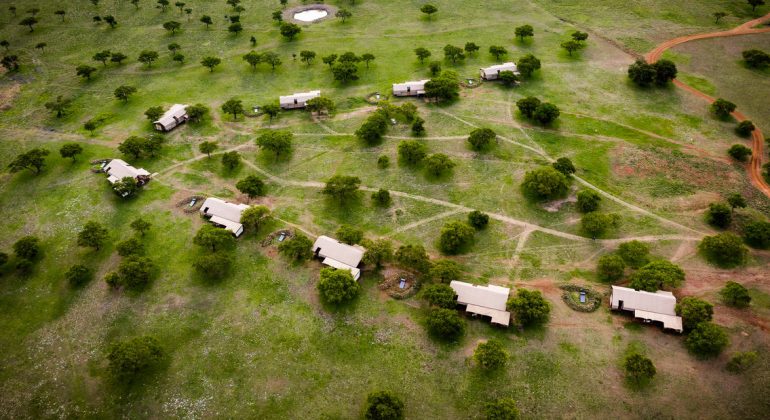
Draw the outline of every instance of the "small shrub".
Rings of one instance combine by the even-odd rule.
[[[109,364],[109,371],[115,377],[121,380],[130,381],[140,373],[145,371],[157,364],[162,358],[164,353],[159,343],[155,338],[148,336],[143,336],[127,340],[114,343],[110,346],[107,357]]]
[[[728,281],[720,291],[720,295],[722,299],[727,305],[742,308],[748,307],[751,301],[751,297],[748,292],[748,289],[736,282],[732,281]]]
[[[363,231],[359,229],[346,225],[342,225],[336,232],[336,236],[340,241],[350,245],[359,244],[363,238]]]
[[[635,384],[640,385],[650,381],[656,374],[656,369],[652,361],[648,358],[637,353],[631,353],[624,359],[624,369],[627,380]]]
[[[606,254],[599,258],[597,265],[597,275],[600,280],[606,282],[613,282],[621,279],[624,275],[626,264],[620,256],[613,254]]]
[[[756,361],[758,357],[757,353],[753,351],[749,351],[745,352],[736,352],[733,356],[728,362],[726,366],[727,370],[733,373],[740,373],[746,371],[753,366]]]
[[[367,397],[367,404],[364,416],[366,420],[399,420],[404,418],[404,404],[398,397],[391,393],[386,391],[379,391],[369,394]]]
[[[70,285],[70,286],[75,287],[79,287],[87,283],[93,278],[93,273],[87,266],[80,264],[72,265],[65,274],[65,277]]]
[[[690,352],[701,358],[709,358],[718,356],[729,344],[729,338],[722,328],[710,322],[703,322],[699,324],[690,332],[685,341],[685,345]]]
[[[474,210],[468,214],[468,223],[473,227],[478,230],[485,228],[489,222],[489,216],[486,214],[477,210]]]

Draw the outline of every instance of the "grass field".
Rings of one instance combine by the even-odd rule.
[[[640,1],[629,7],[621,1],[490,1],[478,8],[453,0],[435,1],[439,11],[431,20],[420,15],[421,0],[358,1],[347,23],[332,19],[306,26],[295,41],[284,41],[269,14],[281,7],[277,0],[244,0],[243,33],[229,34],[224,16],[233,13],[224,1],[187,0],[191,19],[172,6],[164,12],[146,0],[136,9],[129,2],[67,0],[56,3],[18,4],[17,16],[0,6],[0,36],[20,58],[21,71],[0,75],[0,167],[6,167],[17,154],[36,146],[51,150],[43,172],[0,173],[0,250],[9,253],[18,237],[37,235],[44,255],[26,277],[4,266],[0,286],[0,418],[163,418],[359,418],[368,392],[391,389],[405,401],[407,418],[480,418],[484,403],[505,396],[516,400],[524,418],[591,418],[600,417],[763,418],[770,412],[768,345],[770,252],[753,250],[746,267],[723,271],[706,264],[695,252],[696,239],[715,232],[702,217],[709,203],[737,191],[746,197],[751,208],[736,211],[745,217],[770,215],[770,200],[750,186],[744,167],[727,159],[726,148],[741,141],[732,131],[733,124],[712,118],[703,102],[674,87],[640,90],[627,81],[626,70],[634,56],[673,36],[733,27],[753,16],[743,1]],[[451,258],[463,264],[465,280],[541,290],[553,307],[550,323],[532,330],[500,329],[469,318],[467,336],[451,345],[430,339],[424,328],[427,304],[419,299],[393,300],[377,288],[382,274],[367,269],[362,279],[363,292],[349,305],[335,309],[321,303],[316,288],[320,263],[292,264],[260,240],[280,228],[299,228],[313,235],[333,234],[341,224],[356,225],[371,238],[386,237],[398,244],[421,244],[437,259],[439,231],[446,221],[463,220],[471,208],[494,216],[466,253]],[[608,292],[595,273],[597,259],[632,237],[648,240],[655,258],[673,260],[687,271],[687,280],[676,296],[699,295],[715,304],[715,320],[729,330],[732,344],[720,358],[704,361],[687,354],[680,337],[601,309],[591,314],[577,313],[562,303],[560,285],[571,281]],[[423,45],[440,61],[444,44],[463,45],[470,40],[482,46],[479,53],[456,65],[442,60],[443,67],[476,78],[479,67],[497,62],[487,51],[490,45],[505,45],[512,61],[531,52],[543,61],[543,69],[514,89],[491,83],[461,91],[458,101],[438,105],[407,98],[393,103],[415,102],[428,130],[422,141],[432,153],[446,153],[456,164],[451,174],[437,178],[397,163],[397,142],[412,135],[407,124],[394,125],[381,145],[366,147],[352,134],[375,108],[364,100],[372,92],[390,93],[390,83],[429,77],[428,65],[418,63],[412,50]],[[750,94],[767,87],[767,74],[746,69],[738,62],[741,49],[769,49],[766,35],[685,44],[670,53],[686,83],[731,100],[768,132],[770,115],[762,98]],[[177,208],[178,201],[195,194],[269,206],[274,217],[267,225],[238,239],[235,268],[226,280],[213,284],[199,277],[190,266],[202,253],[191,240],[204,221]],[[89,172],[90,160],[122,157],[115,147],[129,136],[153,132],[143,113],[149,106],[204,103],[212,112],[202,123],[185,125],[169,134],[159,156],[130,161],[158,175],[132,200],[122,200],[111,191],[103,175]],[[606,193],[601,211],[619,215],[621,225],[596,242],[582,236],[578,209],[571,201],[552,212],[525,197],[520,188],[525,172],[566,156],[578,167],[571,193],[590,186]],[[104,356],[111,341],[143,334],[155,335],[170,356],[162,367],[127,389],[110,384]],[[130,222],[140,214],[154,225],[143,241],[159,272],[145,292],[112,291],[101,279],[120,262],[113,244],[131,236]],[[278,96],[318,88],[338,105],[337,115],[317,122],[304,112],[284,112],[272,122],[263,117],[230,117],[219,106],[234,96],[249,107],[278,101]],[[344,209],[320,194],[319,184],[336,174],[357,175],[366,188],[386,188],[395,195],[391,208],[373,207],[366,192]],[[620,359],[631,345],[654,359],[659,375],[641,392],[624,386]],[[377,55],[369,67],[360,64],[360,80],[344,86],[335,81],[320,56],[348,51]],[[495,374],[480,372],[470,358],[478,341],[499,338],[512,356],[506,369]],[[544,129],[520,116],[514,102],[531,94],[557,104],[562,112],[556,123]],[[277,127],[295,133],[291,157],[276,161],[253,145],[258,134]],[[728,279],[746,283],[755,301],[744,311],[723,306],[717,292]],[[111,242],[99,251],[76,247],[77,232],[91,219],[109,228]],[[217,153],[209,160],[197,150],[203,140],[219,141],[220,151],[237,148],[244,160],[235,171],[224,170]],[[761,362],[743,376],[727,373],[723,367],[733,351],[759,350]],[[274,71],[263,64],[253,71],[240,57],[251,50],[249,36],[257,38],[256,50],[277,52],[284,63]],[[492,127],[500,137],[489,153],[473,153],[464,138],[476,127]],[[267,179],[267,196],[249,201],[233,184],[250,173]],[[62,274],[77,261],[94,269],[96,279],[81,289],[70,288]],[[587,47],[571,57],[558,46],[576,29],[591,30]],[[124,64],[103,66],[90,58],[103,48],[130,56]],[[69,114],[57,119],[43,105],[61,95],[74,101]],[[85,152],[74,163],[57,155],[65,142],[82,143]],[[18,23],[32,6],[41,8],[34,33]],[[535,39],[515,41],[513,27],[532,23]],[[111,92],[123,83],[139,90],[123,104]],[[146,49],[159,51],[160,59],[149,67],[135,60]],[[320,57],[309,66],[291,57],[302,50],[314,50]],[[90,81],[75,76],[80,63],[99,68]],[[187,62],[174,63],[166,46],[178,42]],[[223,59],[212,73],[198,63],[209,54]],[[115,15],[118,27],[92,23],[92,15]],[[173,36],[160,26],[168,20],[179,20],[183,28]],[[81,128],[88,119],[103,120],[93,134]],[[717,8],[731,13],[717,26],[711,15]],[[380,155],[390,156],[389,168],[376,168]],[[206,13],[215,23],[208,29],[197,20]],[[65,8],[64,22],[53,12]]]

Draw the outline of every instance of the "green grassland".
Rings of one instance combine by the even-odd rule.
[[[762,418],[767,412],[768,334],[744,318],[728,318],[733,350],[761,349],[764,357],[754,372],[732,377],[722,369],[728,356],[703,362],[687,354],[680,337],[651,328],[623,328],[629,320],[602,310],[588,314],[572,312],[560,299],[559,284],[576,281],[607,292],[594,273],[596,259],[619,243],[581,238],[580,214],[570,201],[551,213],[526,197],[519,188],[525,173],[563,155],[576,163],[580,179],[606,192],[601,211],[620,215],[621,225],[604,239],[650,237],[655,258],[677,257],[696,285],[709,276],[751,278],[756,305],[746,313],[767,320],[768,283],[762,281],[770,255],[754,251],[748,267],[728,272],[705,266],[688,246],[693,243],[666,237],[712,233],[702,214],[708,203],[736,190],[744,194],[752,207],[767,215],[770,201],[750,186],[743,167],[727,161],[725,150],[738,140],[730,123],[713,119],[704,103],[675,88],[639,90],[627,81],[626,68],[635,59],[613,41],[640,53],[669,36],[733,26],[751,17],[743,2],[696,1],[595,2],[490,0],[481,7],[454,0],[435,1],[440,11],[429,21],[418,12],[422,0],[358,1],[347,23],[332,19],[306,26],[295,41],[283,40],[269,14],[280,7],[278,0],[244,0],[243,34],[228,34],[224,15],[232,13],[224,1],[185,0],[193,12],[190,20],[173,5],[164,12],[143,0],[138,10],[127,2],[65,0],[56,4],[38,3],[40,23],[32,33],[17,23],[30,5],[18,3],[18,17],[0,7],[0,36],[21,59],[21,72],[0,75],[0,167],[6,167],[16,154],[37,146],[52,151],[43,173],[0,174],[0,250],[7,251],[20,236],[40,236],[44,255],[26,278],[5,267],[0,287],[0,418],[112,417],[255,418],[358,418],[367,392],[391,389],[405,401],[407,418],[480,418],[483,404],[498,397],[515,398],[525,418],[668,417]],[[259,242],[271,232],[295,225],[314,235],[331,234],[342,224],[359,226],[370,238],[388,237],[398,244],[420,243],[436,258],[439,229],[447,221],[464,219],[469,208],[496,215],[458,260],[468,281],[540,288],[553,305],[552,323],[536,330],[502,330],[469,318],[467,335],[459,343],[437,343],[425,333],[425,304],[416,298],[394,301],[376,288],[381,274],[365,271],[361,295],[348,306],[333,309],[322,304],[315,289],[320,263],[292,264]],[[463,45],[472,40],[482,51],[460,63],[441,62],[464,77],[477,77],[478,67],[495,63],[488,46],[505,45],[511,60],[532,52],[543,61],[543,69],[516,89],[490,83],[462,91],[458,101],[438,105],[412,99],[394,100],[394,105],[413,101],[426,121],[427,135],[421,139],[431,153],[446,153],[457,164],[451,174],[437,178],[397,163],[397,142],[412,135],[407,124],[394,125],[380,145],[367,147],[352,134],[374,108],[363,100],[370,92],[390,93],[390,83],[429,77],[428,67],[416,60],[412,49],[424,45],[439,61],[444,44]],[[238,239],[235,268],[228,278],[214,285],[195,274],[190,264],[201,254],[191,240],[204,221],[177,208],[177,202],[196,193],[247,202],[233,184],[250,173],[269,178],[267,196],[252,201],[272,208],[271,223]],[[143,113],[149,106],[202,103],[213,110],[203,123],[187,124],[169,134],[159,156],[131,161],[157,175],[134,199],[122,200],[111,191],[103,176],[89,172],[89,160],[121,157],[115,146],[130,136],[153,132]],[[763,77],[740,66],[737,52],[745,46],[767,47],[767,36],[679,47],[672,55],[687,81],[733,100],[762,126],[770,117],[760,98],[749,95]],[[143,334],[155,335],[170,355],[162,368],[127,389],[113,386],[107,377],[105,353],[111,341]],[[140,293],[113,292],[101,279],[119,264],[113,243],[130,237],[129,223],[139,214],[154,225],[143,241],[159,270],[148,289]],[[249,107],[278,101],[277,96],[317,88],[339,105],[335,117],[316,122],[305,112],[285,112],[275,119],[223,115],[219,105],[234,96]],[[359,176],[364,186],[398,192],[387,210],[372,206],[367,192],[344,208],[322,195],[317,184],[336,174]],[[638,393],[624,387],[619,361],[628,345],[640,346],[656,362],[659,374],[650,388]],[[347,51],[377,55],[369,69],[360,64],[360,81],[338,84],[320,56]],[[496,374],[481,373],[469,358],[478,341],[499,337],[512,356],[508,368]],[[532,95],[559,105],[562,115],[550,128],[535,126],[517,112],[514,101]],[[256,136],[276,127],[295,133],[292,155],[277,161],[254,146]],[[106,224],[112,242],[97,252],[76,247],[76,234],[88,219]],[[218,140],[221,150],[237,148],[245,161],[233,171],[223,169],[219,155],[200,156],[198,143]],[[284,63],[274,71],[262,64],[254,71],[241,59],[254,35],[260,52],[277,52]],[[479,155],[463,140],[474,127],[491,127],[502,137],[490,151]],[[69,287],[62,273],[79,261],[96,271],[95,281],[78,290]],[[571,57],[559,47],[575,29],[591,29],[588,47]],[[96,64],[90,56],[104,48],[130,56],[122,66]],[[57,119],[43,105],[60,95],[74,100],[71,111]],[[59,146],[72,141],[85,145],[76,162],[58,157]],[[113,99],[113,89],[124,84],[139,88],[126,104]],[[523,42],[514,39],[514,26],[533,24],[536,37]],[[161,58],[149,68],[135,60],[144,49],[158,50]],[[181,44],[186,64],[174,63],[166,47],[172,41]],[[319,57],[310,66],[291,58],[301,50],[314,50]],[[74,75],[80,63],[99,68],[90,82]],[[117,28],[91,22],[93,14],[116,16]],[[213,73],[198,63],[209,54],[223,59]],[[93,135],[82,128],[83,122],[93,118],[104,120]],[[717,7],[732,14],[716,26],[711,15]],[[160,26],[171,19],[183,24],[174,36]],[[197,19],[210,14],[215,22],[208,30]],[[380,155],[390,156],[389,168],[376,167]],[[735,79],[716,74],[727,65]],[[64,23],[53,11],[67,9]],[[574,179],[572,193],[585,185]]]

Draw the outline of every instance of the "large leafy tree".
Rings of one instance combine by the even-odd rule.
[[[270,210],[265,206],[252,206],[242,212],[240,221],[243,225],[255,230],[257,230],[270,216]]]
[[[617,253],[629,267],[636,269],[641,267],[649,263],[649,259],[650,250],[648,245],[642,242],[635,240],[627,242],[625,242],[619,245]]]
[[[628,380],[636,385],[642,385],[652,379],[656,374],[656,369],[652,361],[648,358],[638,353],[631,353],[625,357],[623,365],[627,380]]]
[[[59,151],[62,158],[71,158],[74,163],[77,155],[82,154],[84,148],[80,144],[76,143],[67,143],[61,146]]]
[[[526,172],[522,187],[527,194],[539,199],[550,199],[566,194],[568,187],[568,181],[565,175],[550,166],[545,166],[534,170]]]
[[[139,374],[148,370],[157,365],[163,358],[164,352],[158,341],[154,337],[146,336],[143,336],[113,343],[109,348],[107,356],[109,372],[114,376],[123,381],[129,382]]]
[[[265,194],[265,184],[263,180],[258,177],[254,175],[248,175],[248,176],[238,181],[235,186],[240,192],[245,194],[251,199]]]
[[[494,401],[488,402],[483,406],[483,411],[486,420],[517,420],[521,417],[516,403],[513,399],[503,398]]]
[[[228,114],[232,114],[235,121],[238,115],[244,113],[244,108],[241,100],[232,98],[227,101],[221,106],[222,111]]]
[[[108,230],[101,224],[95,221],[88,221],[78,234],[77,241],[78,246],[89,247],[99,250],[108,237]]]
[[[431,335],[438,338],[449,341],[453,341],[459,338],[465,334],[465,321],[458,315],[457,311],[443,308],[433,308],[429,313],[426,324]]]
[[[256,143],[262,149],[274,154],[277,157],[290,153],[292,149],[293,134],[288,131],[279,131],[268,131],[257,138]]]
[[[224,249],[234,247],[235,241],[231,233],[227,229],[216,227],[210,224],[204,224],[199,230],[193,238],[193,243],[204,248],[210,248],[211,252],[215,252],[219,249]]]
[[[473,240],[475,231],[471,226],[464,222],[458,221],[453,221],[446,224],[442,227],[439,239],[439,247],[441,251],[447,254],[455,254],[459,253],[467,247]]]
[[[720,291],[720,295],[725,303],[731,306],[743,308],[749,306],[751,299],[747,288],[736,282],[732,281],[728,281]]]
[[[45,164],[45,158],[50,154],[49,150],[39,148],[35,148],[16,156],[8,165],[9,170],[13,173],[28,169],[33,170],[37,175],[41,172]]]
[[[72,100],[68,98],[64,98],[58,95],[56,100],[45,103],[45,108],[56,113],[56,117],[59,118],[65,115],[68,111],[71,105]]]
[[[322,193],[330,196],[342,203],[346,202],[356,196],[356,194],[362,181],[357,177],[340,175],[335,175],[327,181]]]
[[[313,244],[311,240],[302,234],[296,234],[295,236],[281,243],[278,248],[280,252],[289,258],[295,261],[303,261],[311,258],[313,254],[311,248]]]
[[[395,395],[386,391],[379,391],[368,394],[366,402],[366,409],[364,415],[365,420],[400,420],[404,418],[404,403]]]
[[[544,323],[549,319],[551,307],[548,301],[542,295],[540,291],[535,291],[524,289],[519,289],[515,297],[510,298],[506,306],[513,314],[516,320],[520,325],[525,326]]]
[[[480,128],[472,131],[468,137],[468,141],[472,149],[478,151],[483,151],[489,148],[495,140],[497,136],[493,129],[485,128]]]
[[[530,25],[526,24],[515,28],[514,31],[515,36],[517,37],[523,42],[525,37],[533,37],[534,35],[534,28]]]
[[[455,308],[457,304],[455,298],[456,294],[452,288],[445,284],[431,284],[424,288],[421,294],[422,294],[422,298],[429,302],[430,305],[442,308],[451,309]]]
[[[505,350],[503,345],[500,341],[492,339],[478,345],[474,352],[473,358],[480,367],[487,370],[496,370],[505,367],[509,355]]]
[[[351,300],[357,296],[360,290],[360,285],[354,279],[350,271],[326,267],[321,270],[320,277],[317,287],[321,296],[325,302],[335,305],[344,303]]]
[[[702,239],[697,248],[705,258],[710,262],[720,267],[727,268],[732,268],[744,264],[747,258],[748,250],[743,244],[740,237],[730,232],[720,234],[706,237]]]
[[[424,273],[429,271],[431,266],[428,254],[422,245],[414,244],[407,244],[399,247],[395,254],[395,259],[401,266],[413,269]]]
[[[699,324],[703,322],[707,322],[712,320],[713,312],[713,305],[707,301],[689,296],[680,300],[677,304],[675,309],[677,315],[681,316],[683,320],[683,326],[686,331],[692,330]]]
[[[626,264],[620,256],[613,254],[607,254],[600,257],[597,264],[597,275],[601,281],[612,282],[619,280],[624,276]]]
[[[685,272],[677,265],[668,261],[654,261],[645,265],[631,276],[630,287],[639,290],[654,292],[665,287],[670,288],[680,287],[685,280]]]
[[[685,341],[685,345],[689,351],[701,358],[712,358],[718,356],[729,344],[729,340],[728,336],[722,328],[710,322],[702,322],[695,327],[688,335]]]

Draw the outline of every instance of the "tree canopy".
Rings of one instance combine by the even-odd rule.
[[[460,221],[453,221],[446,224],[442,227],[439,239],[439,249],[444,253],[453,255],[461,252],[470,245],[474,238],[475,231],[471,226],[464,222]]]
[[[89,247],[99,250],[108,237],[108,230],[101,224],[94,221],[88,221],[78,234],[77,241],[78,246]]]
[[[453,341],[459,338],[465,334],[465,321],[458,315],[457,311],[443,308],[432,308],[429,313],[426,322],[430,334],[437,338],[449,341]]]
[[[698,245],[698,250],[709,262],[720,267],[727,268],[731,268],[739,266],[745,263],[748,254],[748,250],[743,244],[739,236],[729,232],[704,237]]]
[[[292,149],[293,134],[291,132],[282,130],[272,130],[266,132],[257,138],[256,143],[262,149],[274,154],[277,157],[290,153]]]
[[[379,391],[368,394],[366,402],[366,409],[364,415],[365,420],[400,420],[404,418],[404,403],[395,395],[386,391]]]
[[[492,339],[485,342],[478,344],[474,352],[473,357],[479,367],[488,370],[495,370],[503,368],[506,364],[509,356],[503,345],[499,340]]]
[[[742,308],[750,306],[751,298],[747,288],[736,282],[732,281],[728,281],[720,291],[720,296],[725,303],[731,306]]]
[[[353,276],[349,270],[336,269],[331,267],[326,267],[321,270],[320,277],[317,287],[321,296],[326,302],[334,305],[343,303],[351,300],[358,295],[361,286],[354,280]]]
[[[685,331],[693,330],[697,325],[703,322],[708,322],[712,320],[713,312],[713,305],[707,301],[690,296],[681,299],[676,305],[675,311],[677,315],[682,317]]]
[[[564,195],[568,189],[568,181],[565,175],[550,166],[545,166],[534,170],[526,172],[522,185],[522,187],[526,194],[539,199],[552,199]]]
[[[630,288],[651,292],[655,292],[665,287],[672,288],[680,287],[685,280],[685,272],[677,265],[668,261],[654,261],[645,265],[631,276]]]
[[[701,358],[712,358],[718,356],[729,344],[729,338],[725,331],[720,327],[710,322],[701,322],[690,332],[685,340],[685,345],[689,351]]]
[[[507,304],[507,308],[511,311],[514,316],[517,323],[522,326],[526,326],[544,323],[549,319],[551,307],[548,301],[542,295],[541,291],[535,291],[519,288],[515,296],[510,298]]]

